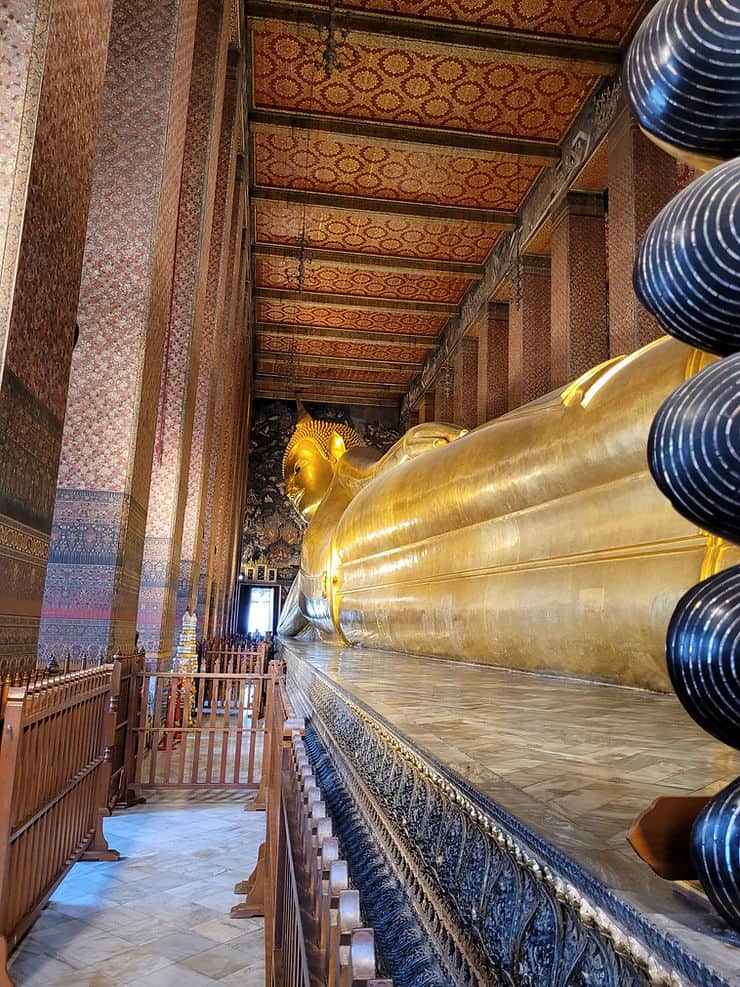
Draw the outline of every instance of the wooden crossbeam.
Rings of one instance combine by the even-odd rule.
[[[335,11],[336,26],[347,30],[398,38],[403,40],[459,46],[487,51],[498,51],[520,56],[550,59],[560,64],[569,63],[599,74],[608,75],[615,71],[619,63],[619,45],[569,37],[550,37],[538,34],[441,21],[419,17],[415,18],[368,10],[343,8]],[[306,2],[286,2],[282,0],[250,0],[248,7],[248,19],[261,18],[293,23],[315,24],[317,16],[326,18],[326,4]]]
[[[336,339],[358,344],[399,345],[410,347],[417,347],[425,350],[435,345],[437,336],[426,336],[388,332],[371,332],[348,329],[317,326],[308,326],[288,325],[276,323],[257,323],[257,333],[274,335],[303,336],[314,339]]]
[[[352,358],[342,357],[344,358],[331,357],[332,366],[350,369],[386,371],[410,373],[419,367],[419,360],[404,362],[387,361],[357,356]],[[290,365],[295,363],[299,366],[313,367],[312,366],[322,367],[326,365],[327,361],[326,357],[303,354],[298,355],[268,350],[257,350],[257,360]]]
[[[331,250],[312,248],[304,248],[303,255],[307,261],[321,261],[377,270],[389,270],[395,273],[406,273],[429,272],[442,275],[462,275],[475,279],[482,277],[483,268],[482,264],[443,261],[339,250]],[[253,245],[253,253],[257,256],[273,256],[299,259],[302,251],[297,246],[259,242]]]
[[[386,122],[355,120],[344,117],[259,107],[249,111],[249,123],[288,128],[294,131],[308,132],[386,141],[395,145],[408,143],[466,150],[478,150],[546,166],[556,165],[560,158],[560,151],[557,143],[539,140],[441,129]]]
[[[257,286],[254,292],[254,300],[273,300],[285,302],[299,302],[320,305],[329,304],[345,307],[359,307],[367,309],[380,309],[398,312],[412,312],[451,316],[458,314],[458,307],[453,304],[424,301],[414,301],[389,298],[377,298],[352,295],[312,292],[302,292],[277,288],[264,288]]]
[[[400,395],[391,396],[384,394],[378,394],[352,390],[342,390],[334,386],[329,390],[317,388],[307,383],[304,388],[298,387],[288,381],[283,385],[262,382],[258,379],[255,386],[256,390],[256,397],[266,399],[275,399],[293,401],[299,396],[311,401],[330,403],[344,402],[364,406],[398,408]]]
[[[269,186],[253,186],[250,192],[250,202],[269,201],[302,205],[381,213],[396,216],[402,215],[420,218],[445,219],[468,225],[472,222],[487,224],[499,230],[514,230],[516,223],[515,213],[501,210],[473,208],[378,198],[370,196],[334,194]]]
[[[395,393],[399,400],[405,389],[404,385],[401,384],[355,380],[338,381],[332,378],[304,376],[297,372],[291,376],[290,381],[294,386],[302,382],[306,384],[326,385],[328,387],[342,387],[367,391],[373,391],[377,393]],[[256,380],[268,383],[275,382],[279,383],[287,381],[285,375],[268,373],[258,369],[256,375]]]

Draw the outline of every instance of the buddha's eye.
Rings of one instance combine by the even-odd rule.
[[[294,469],[294,474],[298,474],[301,470],[301,466],[300,465],[296,465]]]

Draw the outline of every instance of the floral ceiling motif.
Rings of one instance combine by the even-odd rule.
[[[359,296],[409,300],[420,300],[457,303],[471,282],[464,277],[367,269],[341,265],[335,265],[314,261],[305,261],[302,290],[307,293],[322,292]],[[287,257],[257,256],[255,263],[255,278],[257,287],[296,289],[299,281],[299,262],[297,258]]]
[[[435,338],[447,322],[445,317],[426,314],[387,311],[382,309],[343,308],[339,306],[313,305],[309,303],[266,300],[258,300],[256,304],[256,319],[258,323],[273,323],[302,326],[314,326],[322,328],[338,328],[359,333],[364,331],[413,334]]]
[[[541,0],[535,4],[524,0],[510,0],[494,2],[487,0],[344,0],[344,6],[348,7],[453,22],[459,22],[489,27],[526,31],[552,35],[603,41],[619,41],[641,6],[640,0]]]
[[[374,142],[365,138],[339,137],[309,132],[297,139],[288,128],[259,126],[254,128],[255,171],[257,185],[307,190],[328,193],[488,209],[512,210],[517,208],[541,169],[539,165],[514,161],[503,156],[471,151],[457,151],[410,144],[401,147]]]
[[[295,29],[273,21],[252,22],[253,86],[255,107],[284,108],[371,120],[556,141],[561,139],[576,112],[599,78],[592,70],[565,63],[543,62],[502,52],[449,46],[354,33],[351,40],[356,62],[341,74],[326,79],[316,65],[323,48],[314,31],[297,34]]]
[[[465,223],[311,206],[264,201],[255,205],[255,242],[298,246],[305,228],[305,247],[444,261],[449,262],[482,263],[500,236],[498,231],[487,225],[478,223]]]

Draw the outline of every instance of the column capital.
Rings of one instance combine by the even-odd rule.
[[[606,211],[604,194],[600,191],[570,191],[562,198],[553,211],[552,224],[554,228],[567,217],[573,215],[584,216],[603,217]]]
[[[488,318],[496,321],[508,321],[509,307],[509,302],[495,301],[488,304]]]

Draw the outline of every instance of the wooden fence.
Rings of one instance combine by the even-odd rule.
[[[131,720],[127,749],[133,768],[130,794],[137,798],[143,790],[157,788],[258,789],[260,782],[264,727],[260,720],[268,676],[252,670],[253,665],[246,661],[227,671],[169,672],[137,668],[132,681]]]
[[[272,663],[266,706],[265,771],[267,794],[266,836],[253,874],[235,887],[235,893],[247,894],[244,902],[231,909],[232,917],[265,916],[266,987],[307,987],[311,984],[324,984],[328,987],[393,987],[391,980],[377,979],[373,930],[362,926],[359,892],[350,887],[347,864],[340,856],[340,849],[302,738],[304,722],[294,716],[284,688],[284,678],[277,663]]]
[[[101,822],[108,813],[112,752],[115,738],[121,664],[108,665],[60,676],[26,686],[12,686],[7,690],[0,755],[0,987],[13,987],[6,968],[8,955],[20,940],[67,871],[78,859],[115,860],[119,854],[107,846]]]

